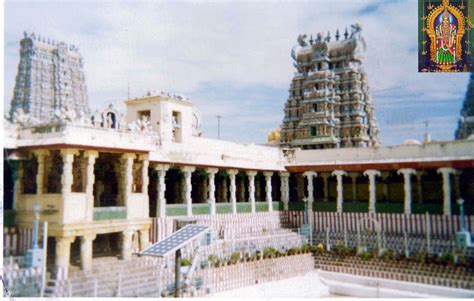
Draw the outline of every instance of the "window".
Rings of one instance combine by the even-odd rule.
[[[312,112],[318,112],[318,104],[316,103],[314,104],[312,104]]]
[[[316,136],[317,135],[316,131],[316,127],[310,127],[310,136]]]
[[[148,119],[146,120],[150,120],[150,116],[151,116],[150,110],[144,110],[142,111],[137,111],[137,119],[142,120],[144,117]]]

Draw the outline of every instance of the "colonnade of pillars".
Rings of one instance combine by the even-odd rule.
[[[56,279],[67,279],[71,252],[71,245],[77,237],[73,236],[70,237],[57,237],[55,250],[56,254],[55,264],[56,268]],[[126,230],[121,233],[121,258],[125,260],[130,260],[132,256],[133,234],[138,235],[140,250],[149,246],[149,229],[141,229],[139,230]],[[81,270],[88,271],[92,269],[93,249],[93,241],[97,238],[96,234],[86,234],[78,237],[80,238],[80,260]]]
[[[357,184],[356,180],[358,175],[354,173],[350,173],[340,170],[336,170],[329,174],[322,174],[324,189],[324,198],[328,200],[328,179],[330,175],[336,177],[337,181],[337,212],[343,212],[343,176],[349,176],[352,180],[352,186],[353,200],[357,199]],[[418,172],[414,169],[408,168],[398,169],[397,173],[403,176],[404,182],[404,214],[411,214],[412,197],[411,176],[417,176],[417,193],[421,202],[422,194],[421,178],[424,172]],[[452,174],[456,178],[455,182],[458,187],[455,188],[459,194],[459,179],[460,171],[449,167],[438,168],[436,172],[442,176],[443,186],[443,215],[451,215],[451,183],[450,178]],[[369,183],[369,213],[375,213],[376,195],[376,178],[381,177],[386,180],[387,175],[377,170],[367,170],[363,172],[364,176],[368,177]],[[311,209],[314,201],[313,186],[313,178],[318,176],[317,172],[308,171],[303,173],[307,180],[308,203]],[[387,195],[388,186],[385,182],[384,188],[384,195]]]
[[[154,167],[157,172],[158,177],[157,194],[157,208],[156,217],[166,217],[166,200],[165,195],[166,187],[165,178],[170,166],[165,164],[156,164]],[[206,168],[205,170],[208,179],[207,184],[207,201],[209,204],[211,216],[216,214],[216,175],[220,169],[217,168]],[[192,216],[192,197],[191,199],[192,186],[191,179],[192,173],[196,171],[195,167],[185,166],[180,168],[184,176],[184,185],[183,189],[184,201],[186,205],[187,216]],[[230,181],[229,189],[230,195],[229,199],[233,214],[237,214],[237,190],[236,177],[239,171],[235,169],[227,169],[226,172]],[[257,171],[246,171],[248,182],[249,201],[252,213],[256,213],[256,187],[255,182]],[[268,206],[268,211],[273,212],[272,185],[272,180],[273,172],[264,171],[263,173],[265,180],[265,201]],[[288,210],[289,192],[289,173],[285,172],[280,172],[281,181],[282,201],[285,205],[285,210]],[[242,193],[245,187],[241,186],[239,190]],[[242,194],[238,199],[243,199]],[[227,195],[226,191],[223,195]],[[241,180],[241,185],[244,183]],[[224,189],[227,189],[226,184]]]

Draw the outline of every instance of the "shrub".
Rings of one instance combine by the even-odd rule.
[[[453,254],[449,252],[446,252],[440,257],[440,261],[443,263],[453,263],[454,261],[454,256]]]
[[[276,254],[277,250],[273,247],[268,247],[263,250],[263,256],[266,257],[271,257]]]
[[[230,260],[232,264],[236,264],[240,259],[240,254],[239,252],[235,252],[231,254],[231,258]]]
[[[415,255],[415,259],[416,261],[421,263],[425,263],[427,258],[427,254],[424,252],[423,251],[419,252],[419,253]]]
[[[298,247],[291,247],[293,248],[289,249],[288,253],[291,255],[294,255],[301,251],[302,250]]]
[[[190,260],[185,258],[182,258],[180,262],[181,266],[190,266],[191,264]]]
[[[217,263],[218,259],[215,255],[210,255],[209,254],[208,259],[211,263],[211,264],[215,265]]]
[[[346,246],[340,246],[335,249],[336,254],[343,256],[345,256],[350,254],[350,248]]]
[[[362,259],[367,260],[368,260],[372,258],[373,254],[369,252],[363,252],[359,255]]]
[[[395,257],[395,253],[391,250],[386,250],[382,253],[381,257],[385,260],[394,259]]]
[[[325,245],[322,243],[317,244],[319,245],[314,246],[315,251],[318,253],[323,253],[325,250]]]
[[[305,244],[302,248],[303,253],[309,253],[311,251],[311,247],[308,243],[306,246]]]

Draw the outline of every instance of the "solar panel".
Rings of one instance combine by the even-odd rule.
[[[163,257],[179,249],[185,245],[196,239],[207,232],[211,230],[211,228],[207,226],[191,224],[188,224],[160,242],[156,243],[139,253],[140,255],[160,257]]]

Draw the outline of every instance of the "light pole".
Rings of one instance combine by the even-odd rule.
[[[38,230],[39,216],[39,212],[41,208],[41,205],[37,203],[33,205],[34,216],[33,235],[33,250],[39,249],[38,248]]]

